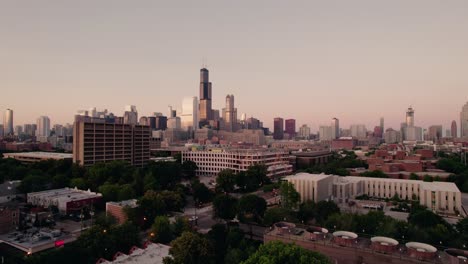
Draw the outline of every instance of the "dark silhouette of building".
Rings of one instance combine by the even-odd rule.
[[[287,134],[288,134],[290,139],[295,137],[296,133],[296,120],[294,119],[289,119],[285,120],[285,130]]]
[[[209,83],[209,72],[206,68],[202,68],[200,71],[200,90],[199,113],[199,118],[201,123],[206,123],[211,120],[213,120],[212,99],[212,85],[210,81]]]
[[[283,118],[274,118],[274,127],[273,138],[276,140],[282,140],[284,137],[284,123]]]

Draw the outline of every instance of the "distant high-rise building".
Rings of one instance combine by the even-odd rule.
[[[374,137],[382,138],[383,137],[383,133],[382,128],[381,126],[375,126],[374,129]]]
[[[7,109],[4,114],[3,125],[4,136],[12,135],[14,134],[13,119],[13,110],[9,109]]]
[[[453,120],[451,124],[451,136],[452,138],[456,138],[458,133],[456,132],[458,132],[457,129],[457,124],[455,120]]]
[[[407,109],[406,116],[406,123],[407,127],[413,127],[414,125],[414,110],[411,106]]]
[[[226,107],[222,110],[224,123],[224,130],[231,132],[236,131],[237,129],[237,108],[234,107],[234,95],[227,95],[226,98]]]
[[[311,130],[310,127],[309,127],[305,124],[303,124],[299,129],[299,137],[305,139],[310,139]]]
[[[294,119],[289,119],[285,120],[285,130],[287,134],[288,134],[290,139],[295,137],[296,133],[296,120]]]
[[[321,141],[328,141],[333,139],[333,131],[335,129],[331,126],[320,126],[319,129],[319,136]]]
[[[468,137],[468,101],[462,108],[460,115],[460,132],[461,130],[460,136],[463,137]]]
[[[428,140],[433,140],[431,141],[438,142],[442,137],[442,132],[443,130],[442,125],[432,125],[434,126],[430,126],[428,130]]]
[[[156,130],[166,130],[167,128],[167,120],[168,120],[166,116],[160,115],[161,116],[156,116]]]
[[[261,124],[260,120],[259,120],[255,118],[251,117],[247,119],[245,123],[245,128],[248,129],[253,129],[251,130],[260,129],[262,127]]]
[[[141,125],[147,125],[149,126],[148,122],[148,118],[145,116],[141,116],[143,117],[140,117],[138,124]]]
[[[138,113],[135,105],[127,105],[125,108],[123,119],[124,124],[127,124],[134,125],[138,124]]]
[[[50,136],[50,121],[49,117],[45,116],[40,116],[37,120],[36,125],[37,123],[37,127],[36,136],[37,140],[42,142],[46,142],[48,137]]]
[[[339,120],[336,118],[332,118],[331,127],[331,135],[332,139],[336,139],[340,137],[340,135]]]
[[[367,137],[367,130],[365,126],[366,125],[360,124],[354,124],[350,126],[351,134],[351,136],[359,139],[363,139]]]
[[[19,135],[23,134],[23,126],[19,125],[17,125],[16,127],[15,125],[14,134],[17,136],[21,136]]]
[[[35,131],[34,127],[36,127],[35,125],[31,124],[25,124],[23,130],[26,135],[31,136],[35,136]]]
[[[380,120],[380,126],[382,133],[385,131],[384,126],[384,117],[381,117]]]
[[[182,114],[180,115],[181,119],[181,125],[184,130],[191,132],[197,130],[199,125],[198,114],[199,109],[198,108],[198,98],[196,97],[186,97],[183,99],[182,106]]]
[[[278,118],[274,118],[274,127],[273,138],[276,140],[282,140],[284,137],[284,122],[283,118],[282,118],[276,117]]]
[[[451,129],[446,129],[445,133],[445,137],[450,138],[452,137],[452,134]]]
[[[207,123],[207,121],[213,120],[212,99],[212,85],[210,81],[209,83],[209,72],[206,68],[202,68],[200,71],[200,93],[199,114],[199,118],[201,122]]]
[[[0,124],[0,138],[3,138],[4,134],[4,128],[3,124]]]
[[[401,140],[401,133],[398,131],[393,130],[392,128],[388,128],[384,134],[384,139],[385,143],[389,144],[396,143],[400,142]]]
[[[143,166],[149,161],[150,155],[150,147],[151,131],[149,126],[145,126],[125,124],[119,124],[106,122],[106,119],[83,116],[76,116],[73,129],[73,161],[83,166],[90,166],[97,163],[104,162],[108,162],[117,160],[126,161],[135,166]]]

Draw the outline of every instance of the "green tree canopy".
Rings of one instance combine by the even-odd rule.
[[[245,261],[241,263],[246,264],[308,264],[312,263],[319,264],[331,264],[328,258],[323,255],[319,253],[307,250],[293,244],[286,244],[282,242],[278,241],[270,242],[263,245],[261,245],[257,252],[251,256]]]
[[[237,199],[229,195],[225,194],[219,194],[214,198],[213,203],[213,211],[214,215],[212,215],[216,218],[227,220],[233,219],[236,216],[238,208],[238,203]]]
[[[214,253],[213,246],[208,239],[205,238],[198,234],[193,233],[189,232],[184,232],[183,234],[172,242],[169,252],[171,256],[164,258],[164,264],[211,264],[215,263],[214,258]]]

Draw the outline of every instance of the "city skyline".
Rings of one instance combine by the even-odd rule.
[[[199,70],[206,57],[213,89],[213,109],[222,110],[227,94],[234,94],[239,117],[242,113],[259,119],[272,130],[274,117],[296,120],[297,128],[306,123],[315,133],[320,125],[328,125],[331,117],[337,117],[343,129],[362,122],[369,130],[378,125],[380,116],[385,117],[385,128],[398,130],[405,117],[404,111],[411,104],[415,110],[415,125],[426,128],[432,125],[441,125],[448,130],[453,119],[459,122],[460,110],[467,100],[468,77],[462,71],[468,67],[468,33],[467,2],[438,3],[434,1],[393,1],[385,4],[362,1],[341,4],[342,10],[330,3],[307,2],[292,6],[286,3],[274,2],[265,7],[258,3],[240,2],[232,9],[229,3],[205,2],[182,6],[172,3],[141,2],[140,6],[131,8],[123,2],[53,3],[47,2],[30,4],[4,3],[0,9],[0,34],[8,37],[0,45],[0,69],[4,74],[0,110],[14,109],[14,125],[31,124],[41,115],[49,116],[52,124],[72,123],[76,110],[95,106],[122,116],[125,105],[136,105],[140,116],[147,116],[154,112],[164,112],[169,103],[179,109],[183,97],[199,96]],[[197,16],[193,8],[205,9],[214,16]]]

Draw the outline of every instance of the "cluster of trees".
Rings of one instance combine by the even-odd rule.
[[[453,174],[448,177],[447,181],[454,182],[462,192],[468,192],[468,166],[462,163],[460,154],[443,154],[443,158],[440,159],[437,163],[437,168],[451,173]]]
[[[207,235],[203,235],[187,231],[182,233],[179,237],[172,241],[170,252],[171,256],[164,259],[164,264],[183,264],[187,263],[194,264],[211,264],[218,263],[235,264],[240,263],[256,252],[260,242],[252,241],[245,238],[241,230],[237,228],[229,228],[223,224],[215,224]]]
[[[245,222],[251,222],[262,223],[265,212],[267,208],[267,203],[264,198],[258,196],[253,194],[249,194],[245,195],[238,199],[228,194],[221,193],[216,196],[213,201],[213,209],[215,218],[227,220],[231,220],[237,217],[240,221]]]
[[[304,249],[296,245],[292,244],[286,244],[282,242],[278,241],[273,241],[260,246],[257,252],[251,256],[245,261],[241,264],[290,264],[306,264],[310,263],[323,264],[331,264],[332,262],[325,256],[319,253],[312,251]]]
[[[267,167],[264,165],[253,165],[248,168],[244,173],[243,171],[236,173],[229,169],[227,169],[220,171],[216,180],[216,188],[217,192],[223,192],[230,193],[235,191],[240,192],[249,192],[257,190],[261,186],[265,184],[271,183],[270,179],[267,176]]]
[[[347,169],[348,168],[357,168],[362,167],[367,168],[368,166],[365,162],[357,158],[356,154],[352,151],[342,151],[339,153],[334,153],[331,159],[328,163],[324,164],[318,164],[312,167],[305,169],[305,172],[312,173],[320,173],[331,174],[335,175],[346,176],[351,175]]]

